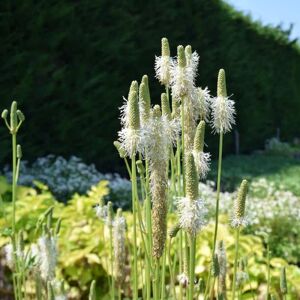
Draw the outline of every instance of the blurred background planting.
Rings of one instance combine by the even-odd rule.
[[[32,161],[36,158],[50,154],[66,156],[76,155],[88,163],[94,163],[102,170],[111,172],[121,170],[121,163],[112,144],[119,126],[118,109],[122,102],[122,95],[126,96],[129,83],[145,74],[149,75],[153,102],[159,102],[160,84],[154,80],[154,53],[160,54],[160,37],[168,36],[171,46],[171,55],[175,56],[175,46],[179,44],[192,44],[200,55],[199,85],[206,86],[215,94],[217,71],[221,67],[228,70],[228,89],[237,106],[237,129],[240,136],[240,152],[247,153],[263,148],[265,140],[280,133],[281,139],[291,142],[299,136],[300,120],[298,113],[300,109],[300,52],[298,43],[290,37],[290,30],[267,27],[236,11],[224,2],[218,0],[158,1],[67,1],[17,1],[3,0],[0,4],[1,15],[0,24],[0,70],[1,74],[0,87],[1,108],[7,107],[11,100],[18,100],[28,119],[21,134],[20,142],[23,146],[25,159]],[[9,140],[5,138],[5,129],[2,125],[0,132],[1,147],[0,158],[2,163],[9,161]],[[226,140],[225,153],[235,153],[234,132]],[[210,146],[209,152],[216,153],[217,139],[209,135],[207,142]]]

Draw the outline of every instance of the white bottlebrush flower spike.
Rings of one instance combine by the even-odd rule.
[[[47,236],[43,236],[38,239],[39,256],[40,260],[40,264],[39,266],[42,279],[46,281],[53,280],[55,277],[55,269],[57,261],[57,253],[56,238]]]
[[[218,133],[225,133],[231,131],[232,127],[235,123],[235,112],[234,101],[229,99],[228,97],[218,96],[220,97],[213,98],[211,101],[212,119],[211,124],[213,128],[213,132]]]
[[[195,163],[200,180],[206,178],[208,171],[209,173],[210,167],[210,153],[206,153],[202,151],[198,151],[194,149],[193,152],[192,151],[194,157]]]
[[[106,205],[103,205],[99,204],[94,207],[96,215],[100,220],[105,220],[107,218],[108,214],[108,209]]]
[[[14,261],[13,246],[12,244],[8,244],[4,246],[5,260],[7,264],[8,267],[12,270],[14,267]]]
[[[233,228],[246,227],[249,223],[246,217],[240,217],[238,218],[234,216],[231,219],[231,225]]]
[[[200,87],[199,86],[196,90],[197,94],[197,98],[199,107],[199,115],[201,120],[208,121],[209,114],[209,110],[211,99],[210,92],[206,86],[205,90]]]
[[[177,208],[179,217],[179,223],[181,228],[194,235],[198,233],[207,223],[206,217],[207,213],[207,209],[203,200],[202,199],[192,200],[186,197],[178,198],[177,204]]]
[[[189,74],[190,72],[192,79],[193,77],[193,84],[195,81],[195,79],[197,75],[198,69],[199,60],[199,56],[197,52],[196,51],[192,52],[192,50],[191,46],[186,46],[185,51],[187,70]]]

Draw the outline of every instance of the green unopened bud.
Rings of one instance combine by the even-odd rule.
[[[200,278],[199,281],[199,291],[200,293],[204,293],[205,291],[205,284],[203,278]]]
[[[142,175],[145,173],[145,169],[142,161],[140,160],[139,159],[136,163],[138,172],[141,176]]]
[[[185,48],[185,53],[186,59],[188,62],[191,58],[192,54],[192,49],[191,45],[187,45]]]
[[[180,101],[174,97],[172,97],[172,118],[174,119],[179,117],[180,115]]]
[[[50,281],[48,281],[47,284],[47,299],[50,300],[55,300],[55,298],[53,288]]]
[[[127,157],[126,156],[126,151],[121,147],[121,143],[117,141],[114,141],[113,144],[116,148],[118,152],[120,157],[123,158]]]
[[[118,218],[122,217],[122,208],[118,208],[117,211],[116,215],[117,215]]]
[[[169,237],[172,238],[176,237],[176,236],[180,229],[180,225],[178,223],[176,224],[170,228],[169,233]]]
[[[194,158],[192,154],[190,153],[188,153],[186,159],[186,175],[185,173],[186,179],[186,195],[189,199],[194,200],[198,199],[199,194],[198,185],[199,183],[197,171],[195,164]]]
[[[151,106],[151,99],[149,86],[149,82],[148,77],[147,75],[143,75],[141,83],[145,85],[146,88],[145,91],[146,100],[149,102],[149,106]]]
[[[138,82],[136,81],[132,81],[130,86],[128,96],[128,100],[130,99],[133,92],[136,92],[138,95]]]
[[[194,141],[194,150],[198,152],[202,152],[204,148],[204,144],[205,128],[205,122],[201,120],[197,127],[195,136]]]
[[[186,67],[186,60],[184,47],[181,45],[177,47],[177,58],[179,67],[183,68]]]
[[[240,260],[239,265],[240,263],[240,269],[241,271],[245,271],[247,266],[248,262],[246,257],[244,257]]]
[[[12,132],[15,133],[17,129],[18,122],[17,115],[17,102],[15,101],[13,101],[11,105],[10,120],[10,127]]]
[[[214,254],[214,256],[212,262],[211,270],[212,272],[212,276],[217,277],[219,276],[220,271],[219,262],[217,254]]]
[[[161,110],[159,105],[155,105],[153,108],[152,114],[153,118],[160,118],[161,116]]]
[[[111,227],[113,220],[113,206],[111,201],[110,200],[107,204],[108,209],[108,213],[107,217],[108,221],[108,223]]]
[[[148,120],[150,116],[151,101],[150,100],[149,90],[147,86],[146,87],[146,83],[142,82],[140,85],[139,90],[139,98],[141,110],[141,119],[143,123],[146,123]],[[147,78],[146,74],[143,78],[146,76],[146,78]],[[148,78],[146,81],[148,82]]]
[[[62,219],[60,217],[57,221],[55,229],[55,234],[58,235],[60,231]]]
[[[8,115],[8,110],[6,109],[5,108],[2,112],[1,117],[4,119],[6,119]]]
[[[161,101],[162,115],[167,117],[169,121],[171,118],[171,112],[168,98],[166,93],[162,93],[161,96]]]
[[[168,39],[164,37],[163,39],[162,37],[161,44],[162,52],[162,56],[170,56],[170,51]]]
[[[226,82],[225,70],[224,69],[220,69],[218,75],[217,92],[217,96],[220,97],[227,97],[227,93]]]
[[[286,271],[286,270],[284,266],[281,270],[280,277],[280,290],[283,295],[286,295],[288,292],[287,286]]]
[[[136,91],[132,91],[134,92],[130,93],[130,96],[128,100],[129,110],[129,128],[136,130],[139,130],[140,126],[139,106],[138,103],[138,95]]]
[[[234,215],[236,219],[240,219],[244,217],[245,211],[246,198],[248,190],[248,182],[247,180],[243,180],[240,186],[237,198],[236,198],[234,206]]]
[[[25,120],[25,117],[21,110],[18,110],[16,111],[19,121],[22,122]]]
[[[96,282],[97,281],[93,280],[90,287],[89,296],[89,300],[96,300]]]
[[[17,145],[17,158],[20,159],[22,158],[22,150],[21,145]]]

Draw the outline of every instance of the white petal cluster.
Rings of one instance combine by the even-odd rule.
[[[12,244],[8,244],[4,246],[4,250],[6,263],[8,267],[12,270],[14,267],[14,261],[13,246]]]
[[[194,149],[192,153],[193,153],[194,159],[198,174],[200,179],[202,179],[206,178],[207,174],[210,169],[210,153],[206,153],[202,151],[197,151]]]
[[[107,218],[108,214],[108,209],[106,205],[101,205],[99,204],[94,207],[96,215],[100,220],[105,220]]]
[[[217,253],[219,265],[219,269],[220,277],[226,277],[227,267],[227,262],[226,251],[224,246],[223,244],[221,248],[220,245],[217,250]]]
[[[249,223],[246,217],[242,217],[238,218],[234,216],[231,219],[231,226],[234,228],[246,227],[248,224]]]
[[[177,204],[177,208],[179,219],[179,223],[181,228],[185,230],[191,234],[196,235],[205,226],[207,222],[206,217],[207,213],[207,209],[205,203],[202,199],[192,200],[186,197],[178,198]]]
[[[143,131],[134,129],[127,127],[125,127],[121,129],[118,134],[122,149],[126,151],[127,156],[131,157],[131,156],[137,152],[143,152],[142,141],[142,132]]]
[[[229,99],[228,97],[217,97],[211,100],[212,119],[211,124],[215,133],[225,133],[231,131],[232,127],[235,123],[235,112],[234,101]]]
[[[249,276],[248,273],[247,273],[243,271],[238,271],[236,277],[236,283],[238,287],[240,287],[244,284],[249,280]]]
[[[170,82],[171,76],[170,71],[171,67],[173,64],[173,59],[169,56],[155,56],[155,76],[159,81],[162,85],[169,86],[170,86]]]
[[[57,261],[57,249],[56,240],[54,237],[50,236],[43,236],[38,239],[39,259],[39,271],[40,269],[41,278],[45,281],[50,281],[54,279],[55,277],[55,269]]]
[[[208,120],[209,114],[209,110],[211,99],[210,92],[207,87],[204,89],[203,89],[199,87],[195,90],[197,91],[197,96],[199,107],[199,113],[200,119],[205,121],[206,123]]]
[[[187,67],[186,67],[188,72],[190,73],[192,78],[193,78],[193,82],[195,82],[195,79],[198,73],[199,56],[197,52],[195,50],[190,57],[186,56],[187,62]]]
[[[189,281],[189,279],[187,275],[185,274],[187,273],[182,273],[178,275],[177,274],[177,279],[179,283],[181,286],[186,287],[188,285]]]

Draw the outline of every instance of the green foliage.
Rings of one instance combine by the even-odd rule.
[[[30,160],[50,153],[68,156],[74,153],[88,162],[95,161],[98,166],[108,168],[116,167],[117,154],[111,143],[118,129],[118,108],[122,101],[121,95],[127,96],[127,88],[131,80],[140,79],[143,74],[149,74],[150,86],[154,86],[153,53],[160,54],[159,41],[165,34],[169,37],[172,57],[176,54],[175,46],[180,43],[191,44],[201,55],[200,86],[208,86],[215,94],[217,71],[220,67],[231,70],[228,74],[228,92],[237,102],[238,117],[237,125],[241,138],[241,151],[249,151],[263,146],[265,139],[279,127],[283,136],[288,139],[298,134],[299,120],[295,111],[300,110],[300,87],[298,82],[300,74],[300,59],[299,50],[294,41],[289,41],[289,33],[277,28],[264,27],[239,13],[220,0],[193,0],[178,3],[170,0],[166,1],[94,1],[14,1],[2,0],[1,5],[2,17],[0,23],[1,33],[1,70],[0,97],[4,108],[13,98],[18,100],[30,120],[21,135],[21,143],[26,150],[23,156]],[[1,150],[0,156],[1,160],[9,158],[9,141],[1,138]],[[233,137],[225,140],[226,152],[233,150]],[[152,98],[159,102],[159,86],[155,82]],[[210,152],[217,148],[216,138],[209,137]],[[0,131],[0,137],[5,133],[3,127]],[[139,73],[135,73],[138,65]]]
[[[67,289],[70,293],[70,299],[88,299],[91,283],[95,279],[96,294],[105,300],[108,290],[108,277],[110,273],[108,262],[109,252],[108,229],[95,215],[93,205],[97,204],[108,193],[107,182],[104,181],[93,187],[85,196],[74,195],[67,205],[56,202],[47,187],[41,184],[37,184],[37,189],[18,187],[17,216],[17,227],[25,229],[25,243],[35,242],[36,238],[35,231],[37,219],[50,207],[54,207],[53,215],[55,223],[61,217],[62,222],[59,240],[59,254],[58,277],[65,280]],[[242,287],[245,295],[258,292],[259,286],[264,284],[266,280],[266,265],[265,250],[262,240],[257,236],[247,234],[240,237],[240,255],[247,260],[246,270],[249,275],[249,279]],[[300,296],[300,283],[299,270],[296,266],[288,265],[285,260],[273,256],[271,263],[271,271],[273,288],[271,293],[277,293],[279,289],[280,268],[286,266],[289,291],[294,299]],[[200,234],[197,240],[196,269],[196,278],[207,278],[211,260],[211,238],[215,227],[211,224]],[[232,265],[234,257],[234,235],[228,224],[228,216],[221,215],[219,233],[226,246],[228,265],[228,279],[232,276]],[[133,241],[132,230],[132,213],[125,213],[128,231],[127,240],[127,246],[129,258]],[[5,202],[1,207],[0,227],[5,228],[9,222],[6,217],[11,209],[10,202]],[[175,264],[178,259],[176,252],[178,240],[173,240],[171,247],[172,264]],[[9,198],[10,188],[5,182],[1,181],[1,193]],[[10,240],[2,235],[0,239],[0,248]],[[169,220],[169,228],[174,224],[176,217],[171,213]],[[138,236],[138,245],[142,245],[142,239]],[[170,275],[168,265],[166,271],[167,279]],[[127,277],[125,284],[129,284],[129,277]]]

